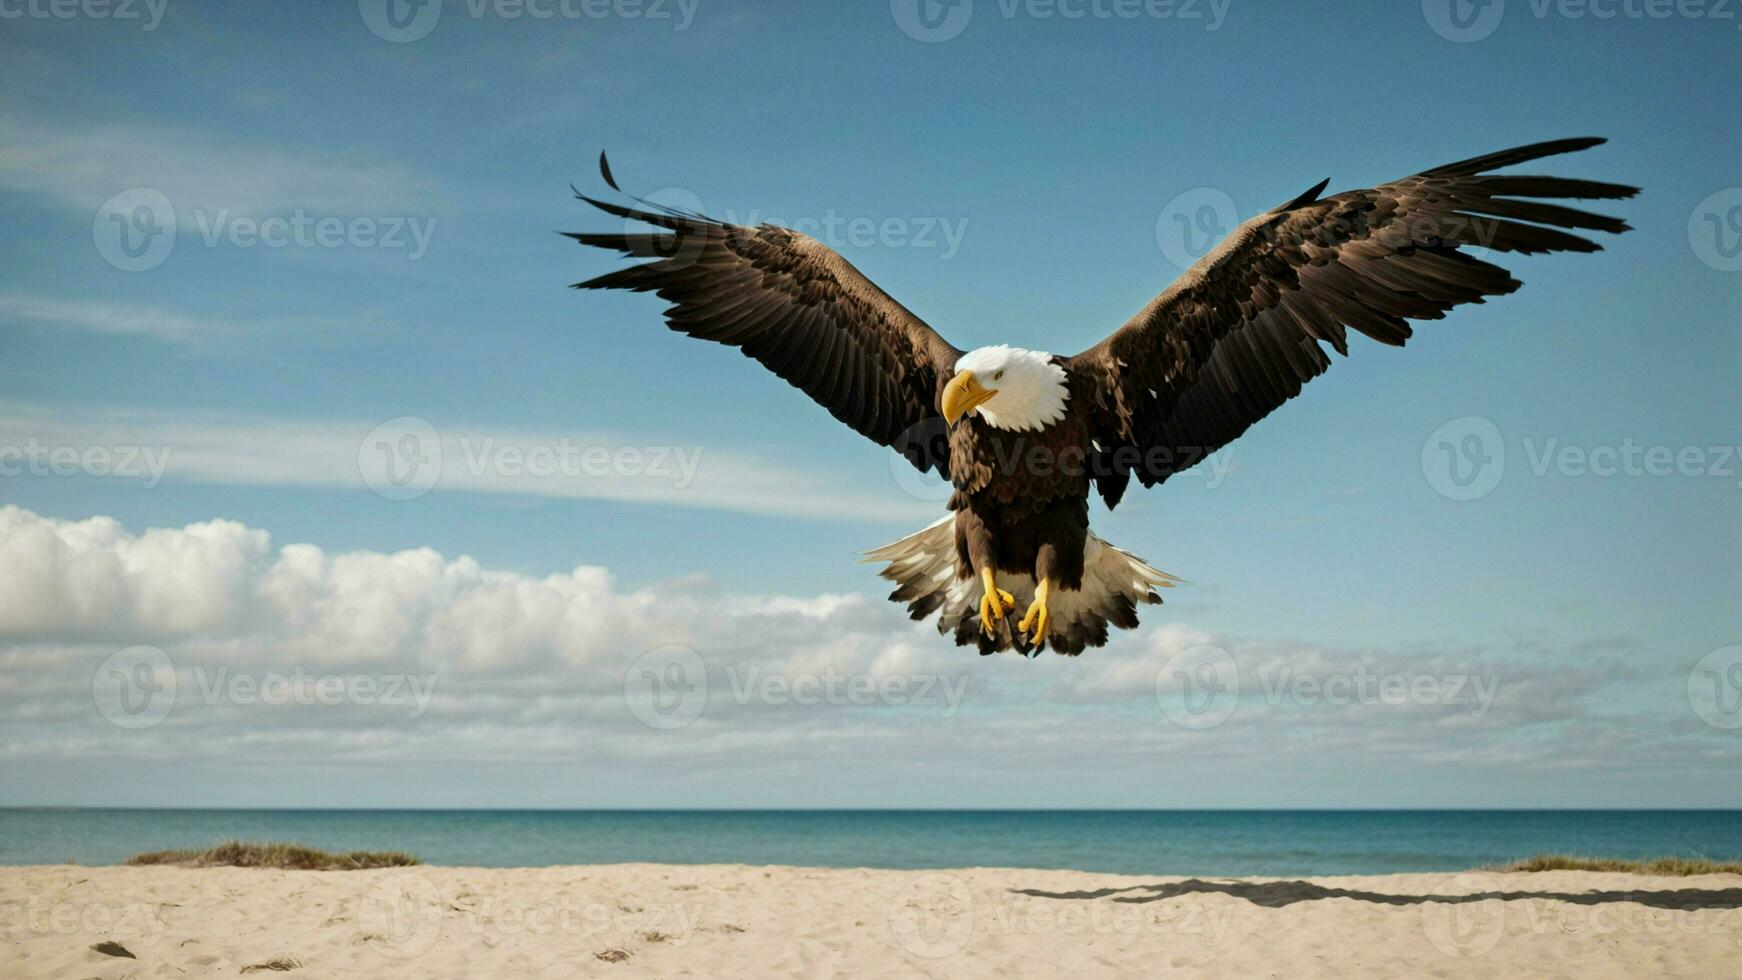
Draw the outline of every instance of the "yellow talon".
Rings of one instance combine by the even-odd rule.
[[[1037,587],[1034,600],[1017,626],[1021,632],[1030,634],[1030,643],[1038,648],[1044,642],[1049,622],[1047,603],[1050,590],[1050,581],[1043,579]]]
[[[1014,607],[1014,598],[1011,593],[998,588],[995,583],[995,573],[990,567],[981,569],[984,592],[980,605],[980,618],[983,632],[990,637],[995,636],[997,631],[996,623],[1004,617],[1006,610]]]

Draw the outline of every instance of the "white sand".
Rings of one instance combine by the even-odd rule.
[[[1294,880],[1184,879],[1005,869],[930,872],[712,866],[620,865],[532,869],[420,868],[349,872],[53,866],[0,868],[0,977],[230,976],[280,956],[302,964],[288,976],[428,977],[1107,976],[1125,975],[1386,976],[1742,977],[1742,876],[1659,877],[1575,872],[1524,874],[1415,874]],[[102,942],[117,942],[136,959],[96,952]]]

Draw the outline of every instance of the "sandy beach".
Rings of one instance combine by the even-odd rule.
[[[195,976],[285,972],[313,977],[822,976],[1032,976],[1089,975],[1405,976],[1730,977],[1742,975],[1742,874],[1671,877],[1586,872],[1414,874],[1306,879],[1204,879],[1008,869],[971,869],[940,872],[637,864],[519,869],[421,867],[345,872],[220,868],[39,866],[0,868],[0,976],[19,977]]]

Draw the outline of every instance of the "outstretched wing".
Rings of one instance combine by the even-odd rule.
[[[1619,219],[1525,198],[1615,199],[1632,197],[1637,187],[1543,176],[1495,175],[1486,171],[1601,144],[1602,138],[1578,138],[1533,144],[1446,165],[1399,181],[1319,199],[1324,182],[1293,201],[1246,222],[1122,327],[1098,345],[1070,359],[1073,375],[1090,380],[1098,488],[1110,507],[1118,502],[1133,471],[1149,487],[1203,459],[1296,394],[1331,363],[1320,341],[1347,355],[1346,327],[1398,347],[1413,333],[1406,319],[1439,319],[1454,306],[1512,292],[1522,284],[1505,270],[1468,254],[1466,247],[1525,253],[1600,251],[1600,246],[1563,228],[1621,233],[1629,227]]]
[[[804,234],[765,224],[752,229],[641,201],[642,207],[623,206],[576,195],[606,213],[662,230],[564,234],[584,244],[653,260],[575,284],[575,288],[653,291],[672,304],[665,313],[672,330],[737,348],[813,398],[839,420],[878,443],[898,450],[923,471],[933,467],[948,476],[947,439],[936,407],[940,374],[946,382],[960,353],[920,319],[896,302],[833,250]],[[616,186],[601,155],[601,167],[607,183]]]

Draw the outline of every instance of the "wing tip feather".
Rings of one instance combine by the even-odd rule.
[[[608,161],[606,151],[601,149],[599,160],[599,168],[603,179],[608,186],[622,194],[622,190],[615,180],[611,171]]]
[[[1316,202],[1329,183],[1331,178],[1327,177],[1316,184],[1290,201],[1275,209],[1274,213],[1283,213]]]
[[[1542,141],[1516,146],[1443,165],[1424,172],[1424,176],[1467,176],[1547,157],[1582,151],[1608,143],[1607,137],[1585,136]]]

